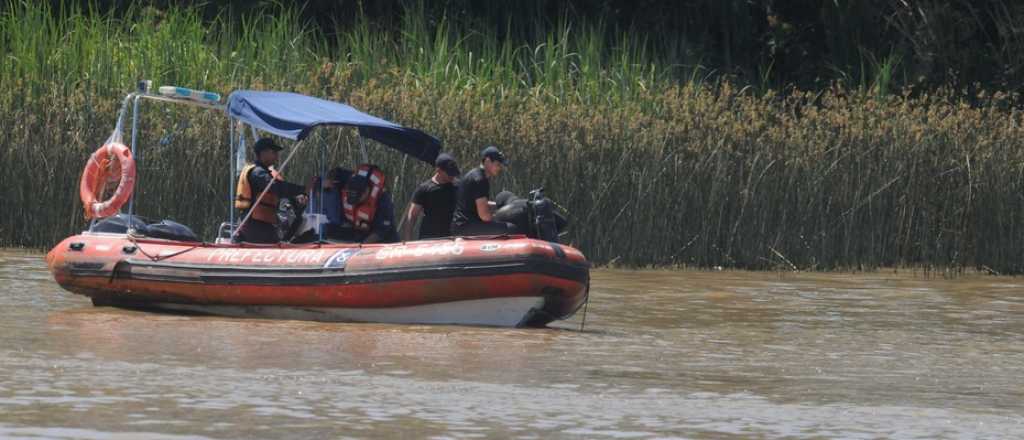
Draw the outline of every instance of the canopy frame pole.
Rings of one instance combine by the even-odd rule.
[[[238,119],[236,126],[238,137],[236,145],[236,155],[233,161],[236,172],[240,171],[245,166],[239,164],[244,164],[247,160],[245,152],[248,145],[248,141],[246,137],[245,130],[246,124],[242,121]],[[251,140],[255,143],[256,137]]]
[[[137,151],[137,146],[139,115],[139,106],[140,95],[135,94],[133,99],[132,122],[131,145],[131,152],[132,158],[136,160],[136,166],[138,166]],[[136,232],[133,216],[134,210],[134,202],[137,193],[133,191],[128,204],[128,226],[127,235],[134,235]],[[135,186],[138,186],[138,177],[136,177]]]
[[[120,141],[123,141],[123,131],[125,118],[126,118],[129,106],[135,94],[131,93],[126,96],[118,113],[118,117],[116,123],[115,130],[119,135]]]
[[[231,159],[232,179],[236,178],[241,179],[240,172],[245,166],[241,164],[245,161],[245,149],[247,145],[245,130],[246,125],[242,120],[237,120],[234,126],[237,133],[237,139],[234,146],[234,154]],[[230,238],[233,238],[238,228],[234,223],[234,199],[232,196],[230,208],[232,211],[232,221],[229,227]],[[230,189],[230,193],[235,196],[237,181]],[[242,160],[238,159],[240,155]]]
[[[226,109],[225,105],[201,102],[185,98],[175,98],[144,92],[135,92],[131,95],[136,97],[158,101],[177,103],[208,109],[218,110],[222,111]]]
[[[322,221],[325,217],[324,182],[327,177],[326,174],[326,142],[321,142],[320,147],[320,177],[317,190],[318,194],[317,205],[318,215],[317,219],[318,245],[322,245],[324,241],[324,229],[325,223]]]
[[[235,188],[236,163],[235,159],[237,146],[235,140],[236,128],[234,118],[229,116],[228,120],[229,130],[229,142],[228,149],[229,158],[228,163],[229,167],[229,178],[228,205],[229,217],[228,228],[229,234],[233,234],[234,216],[234,209],[233,204]],[[218,238],[220,238],[218,233]]]
[[[112,141],[123,142],[123,131],[124,123],[132,98],[136,95],[133,93],[129,93],[123,100],[120,109],[119,109],[114,131],[108,141]],[[89,220],[88,231],[92,231],[95,226],[98,222],[98,218],[93,218]]]
[[[370,163],[363,136],[357,134],[358,139],[363,161],[362,164],[368,164]]]
[[[260,203],[262,199],[274,184],[274,179],[272,179],[270,183],[266,186],[260,194],[252,203],[243,219],[236,230],[231,234],[231,240],[235,239],[238,233],[244,226],[250,218],[256,206]],[[301,140],[296,143],[286,159],[281,165],[281,167],[277,170],[279,173],[283,171],[292,158],[305,142],[305,140]]]

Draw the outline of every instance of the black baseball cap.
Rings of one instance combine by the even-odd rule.
[[[345,189],[348,193],[349,200],[356,200],[360,198],[363,192],[369,185],[369,178],[358,173],[353,173],[347,183]]]
[[[261,138],[255,143],[253,148],[254,152],[258,153],[266,149],[272,149],[278,151],[282,150],[283,148],[275,143],[271,138]]]
[[[457,163],[454,158],[454,157],[447,153],[440,153],[435,160],[435,167],[442,169],[449,177],[458,177],[460,173]]]
[[[490,158],[491,160],[499,162],[503,165],[507,165],[507,160],[504,154],[495,146],[487,146],[481,153],[482,159],[486,158]]]
[[[340,186],[345,184],[353,174],[352,171],[342,167],[335,167],[327,173],[328,178],[332,179],[334,183],[340,187]]]

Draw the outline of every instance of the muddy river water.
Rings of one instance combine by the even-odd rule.
[[[579,331],[581,315],[547,329],[507,329],[270,321],[151,314],[93,307],[87,299],[61,290],[52,280],[40,254],[0,250],[0,438],[169,439],[314,438],[1024,438],[1024,278],[973,275],[947,279],[907,271],[847,274],[595,270],[584,332]]]

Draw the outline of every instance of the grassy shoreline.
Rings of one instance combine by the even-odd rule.
[[[293,15],[258,15],[239,23],[205,23],[194,11],[137,9],[120,18],[71,11],[58,20],[42,6],[9,7],[0,20],[5,61],[0,73],[0,152],[3,210],[0,214],[0,245],[45,248],[83,227],[76,190],[84,160],[111,132],[119,101],[139,78],[227,93],[240,88],[290,90],[350,103],[358,108],[434,134],[468,167],[483,144],[499,144],[512,156],[513,168],[494,185],[521,193],[538,185],[567,210],[573,225],[568,239],[597,263],[766,269],[791,266],[803,270],[886,266],[987,267],[1004,274],[1024,273],[1024,119],[1006,94],[979,94],[968,101],[957,92],[885,95],[835,86],[821,91],[789,91],[785,95],[703,78],[680,82],[639,44],[624,38],[606,48],[596,28],[580,25],[551,32],[547,42],[521,47],[451,24],[409,21],[393,34],[364,22],[327,44]],[[226,119],[146,106],[147,123],[141,128],[138,213],[187,223],[208,237],[227,213]],[[377,150],[371,154],[391,174],[396,203],[404,206],[416,182],[429,177],[429,168]],[[332,147],[331,163],[349,163],[354,146],[350,135],[333,131],[317,135],[313,143]],[[298,181],[314,169],[313,159],[298,162],[288,176]],[[162,147],[159,141],[170,133],[175,141]]]

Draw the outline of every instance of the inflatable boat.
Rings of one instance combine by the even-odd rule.
[[[141,87],[125,99],[114,136],[90,159],[81,188],[85,213],[94,220],[89,230],[62,240],[45,257],[56,281],[66,290],[89,297],[94,305],[146,310],[222,315],[226,316],[326,321],[509,326],[543,326],[552,321],[570,318],[588,299],[590,264],[579,250],[555,241],[512,235],[448,238],[385,244],[339,243],[322,240],[305,244],[284,243],[268,245],[237,243],[232,239],[238,222],[233,217],[221,226],[227,230],[211,242],[201,241],[188,231],[176,231],[173,222],[148,229],[130,222],[123,231],[104,230],[102,218],[117,215],[127,202],[129,220],[135,218],[131,210],[136,124],[133,118],[132,148],[118,142],[127,107],[134,105],[137,116],[139,99],[189,103],[226,112],[233,123],[231,158],[244,146],[244,125],[301,142],[310,129],[321,124],[357,127],[360,134],[430,164],[440,151],[440,142],[426,134],[357,111],[342,104],[301,95],[250,91],[232,93],[225,107],[213,93],[189,91],[153,94]],[[103,192],[92,189],[107,181],[117,188]],[[233,176],[240,166],[232,163]]]
[[[95,305],[136,309],[204,313],[230,316],[335,321],[513,326],[539,326],[571,316],[585,300],[589,278],[588,265],[582,254],[570,247],[521,236],[443,239],[394,244],[364,245],[222,245],[139,238],[116,234],[88,232],[65,239],[46,256],[56,281],[67,290],[90,297]]]

